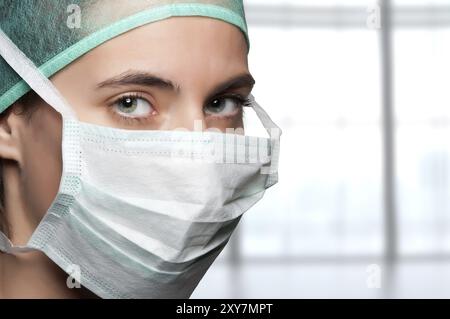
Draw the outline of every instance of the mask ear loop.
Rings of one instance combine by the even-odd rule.
[[[31,88],[48,104],[63,116],[63,119],[77,119],[76,114],[59,92],[54,86],[49,79],[42,74],[32,61],[28,59],[25,55],[9,38],[0,28],[0,55]],[[0,232],[0,251],[10,254],[28,252],[37,250],[35,248],[24,246],[16,246],[8,239],[6,235]]]
[[[281,128],[273,121],[267,113],[256,101],[253,95],[251,93],[248,98],[252,107],[268,133],[270,138],[271,146],[271,162],[269,167],[263,167],[261,170],[261,174],[266,174],[270,175],[266,184],[267,188],[273,185],[278,181],[278,167],[279,161],[280,139],[282,132]]]
[[[64,117],[76,118],[76,114],[63,97],[47,77],[44,76],[34,64],[11,40],[0,28],[0,54],[3,58],[27,84],[48,104],[52,107]]]
[[[33,248],[28,247],[24,246],[14,246],[10,240],[1,232],[0,233],[0,251],[11,254],[16,253],[20,253],[24,252],[35,251],[35,249]]]
[[[27,252],[31,251],[35,251],[35,249],[33,248],[28,247],[24,246],[14,246],[10,240],[1,232],[0,233],[0,251],[10,254]]]

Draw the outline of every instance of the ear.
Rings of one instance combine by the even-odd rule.
[[[14,123],[17,122],[17,115],[11,110],[17,106],[13,105],[1,114],[0,115],[0,159],[11,160],[15,161],[20,162],[20,143],[18,143],[18,139],[15,133],[14,127]]]

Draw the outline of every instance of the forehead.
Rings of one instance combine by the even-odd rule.
[[[181,76],[186,73],[192,76],[193,70],[199,72],[200,70],[214,72],[221,70],[230,74],[243,72],[248,69],[247,52],[247,45],[243,34],[237,27],[221,20],[205,17],[172,17],[167,19],[148,24],[125,33],[103,44],[86,54],[78,64],[106,72],[105,76],[119,73],[131,69],[136,69],[162,73],[168,76]]]

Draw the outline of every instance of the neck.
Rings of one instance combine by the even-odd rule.
[[[96,297],[85,288],[76,288],[70,289],[67,285],[68,275],[54,263],[43,253],[39,251],[34,251],[25,253],[9,254],[0,252],[0,298],[85,298]],[[20,173],[18,167],[11,164],[7,164],[3,166],[3,172],[5,208],[4,214],[7,221],[9,239],[16,245],[26,245],[39,221],[33,221],[28,216],[33,216],[28,212],[20,185]]]
[[[68,276],[55,264],[42,253],[37,251],[33,252],[21,253],[16,255],[0,253],[0,298],[88,298],[95,296],[83,288],[68,288],[67,281]]]

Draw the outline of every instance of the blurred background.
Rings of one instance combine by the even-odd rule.
[[[264,199],[246,213],[230,243],[206,275],[191,298],[450,298],[450,4],[450,0],[376,0],[245,0],[251,40],[250,69],[257,82],[254,92],[256,98],[283,130],[281,151],[279,184],[268,190]],[[258,121],[248,116],[250,126]]]

